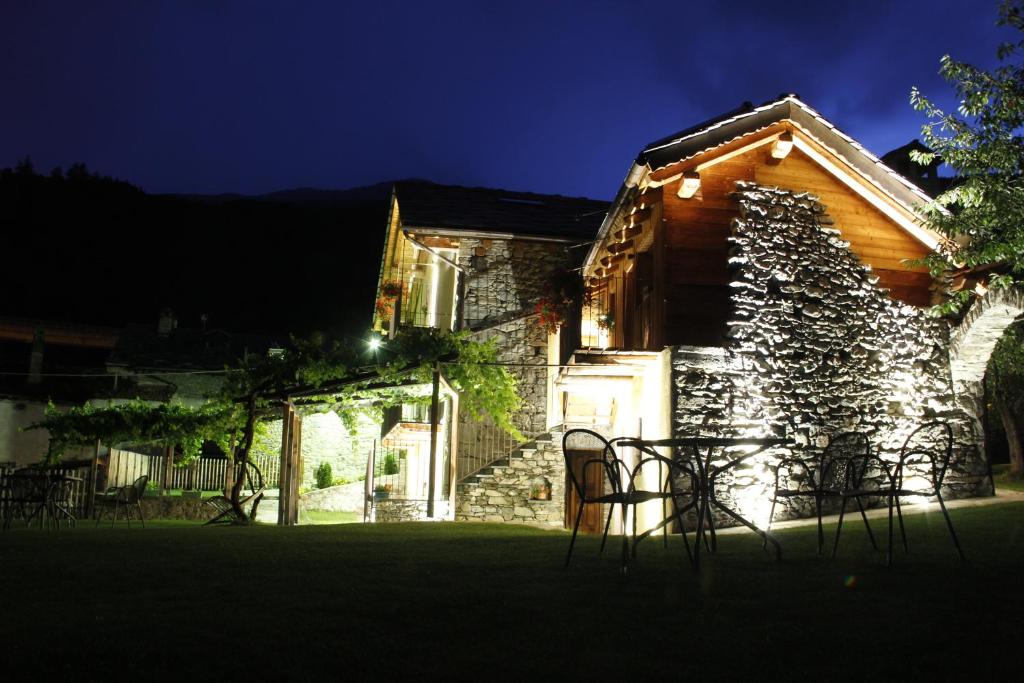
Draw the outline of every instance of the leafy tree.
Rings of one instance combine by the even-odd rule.
[[[461,332],[453,334],[432,329],[414,328],[404,330],[387,344],[386,362],[376,366],[360,366],[351,349],[322,339],[292,340],[292,345],[278,355],[252,356],[228,370],[221,392],[202,408],[192,409],[178,405],[135,402],[103,408],[81,407],[63,413],[52,409],[45,420],[31,427],[49,429],[55,457],[65,445],[96,442],[182,444],[187,455],[197,455],[203,440],[215,440],[235,461],[235,479],[229,496],[238,521],[250,519],[241,508],[241,496],[255,436],[261,420],[276,418],[281,401],[293,390],[324,387],[326,399],[323,405],[340,409],[343,420],[353,425],[352,413],[373,402],[377,408],[409,402],[408,390],[398,385],[409,379],[422,383],[430,382],[435,365],[442,364],[447,379],[460,394],[462,404],[476,419],[489,414],[496,424],[519,437],[510,419],[520,402],[514,377],[497,362],[497,349],[493,342],[477,343]],[[339,380],[353,380],[340,388],[324,386]]]
[[[1024,323],[1017,323],[1008,330],[999,341],[994,350],[987,369],[992,398],[1006,434],[1009,449],[1010,475],[1018,479],[1024,477],[1024,451],[1022,447],[1021,438],[1024,432],[1021,428],[1021,416],[1024,412]]]
[[[974,269],[989,273],[989,287],[1019,286],[1024,277],[1024,138],[1020,135],[1024,120],[1024,39],[1001,44],[996,53],[1002,65],[990,72],[945,56],[941,60],[940,74],[951,84],[960,103],[956,113],[946,113],[915,88],[911,91],[911,104],[931,120],[921,128],[923,140],[934,152],[912,154],[918,162],[928,164],[938,157],[957,172],[957,181],[923,209],[929,226],[950,240],[925,260],[934,276]],[[1023,475],[1021,414],[1024,409],[1024,333],[1019,325],[1011,328],[995,347],[987,370],[990,390],[1008,441],[1012,473]],[[998,11],[998,24],[1024,33],[1024,0],[1003,0]],[[973,292],[966,286],[935,309],[939,314],[957,311],[971,300]]]
[[[931,120],[922,127],[923,142],[934,152],[913,154],[916,161],[927,164],[937,157],[956,171],[959,181],[923,208],[928,225],[950,240],[925,260],[935,277],[964,268],[996,266],[989,280],[989,286],[1010,286],[1024,277],[1024,141],[1019,133],[1024,120],[1024,64],[1021,60],[1024,40],[1001,44],[996,52],[1002,65],[990,72],[945,56],[941,59],[940,74],[951,84],[960,103],[956,112],[945,112],[915,88],[911,92],[911,104]],[[1004,0],[999,9],[999,24],[1024,32],[1024,0]],[[949,312],[960,308],[970,300],[971,292],[964,289],[953,296],[938,312]]]

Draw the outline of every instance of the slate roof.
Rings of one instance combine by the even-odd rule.
[[[884,164],[881,160],[835,126],[793,94],[784,94],[757,107],[748,101],[736,109],[646,145],[635,162],[655,170],[691,157],[783,120],[789,120],[867,177],[882,190],[911,211],[930,199],[917,186]]]
[[[609,207],[609,202],[589,199],[476,187],[472,188],[421,182],[398,182],[395,187],[402,224],[407,228],[428,228],[503,233],[518,235],[592,240]]]

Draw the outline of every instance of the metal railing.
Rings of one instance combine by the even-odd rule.
[[[519,440],[495,425],[486,417],[483,421],[465,420],[460,422],[458,436],[458,460],[456,470],[456,482],[461,481],[498,461],[503,460],[529,439]]]

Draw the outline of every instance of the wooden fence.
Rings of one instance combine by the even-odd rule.
[[[124,486],[130,484],[139,477],[145,475],[149,476],[149,480],[164,488],[209,491],[224,490],[227,485],[227,472],[228,460],[224,458],[202,457],[190,464],[182,467],[175,466],[171,468],[169,481],[165,481],[167,471],[166,462],[166,455],[150,455],[116,449],[111,449],[108,460],[106,487]],[[279,457],[256,455],[250,458],[262,472],[265,481],[272,484],[278,480],[280,464]]]

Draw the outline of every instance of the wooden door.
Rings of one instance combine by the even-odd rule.
[[[586,505],[580,525],[580,531],[586,533],[603,533],[604,518],[602,506],[594,504]],[[584,478],[584,462],[602,457],[603,450],[576,450],[567,452],[568,461],[574,475],[582,485]],[[565,528],[572,529],[581,503],[567,472],[565,487],[566,492],[565,519]],[[586,468],[587,481],[585,486],[589,497],[599,496],[604,493],[604,482],[603,469],[596,465],[592,465]]]

